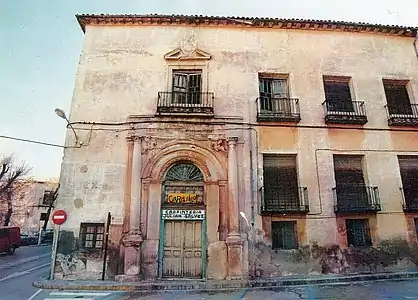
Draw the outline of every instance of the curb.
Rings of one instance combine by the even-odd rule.
[[[284,277],[267,279],[251,280],[218,280],[196,281],[168,281],[146,282],[133,282],[97,281],[55,280],[41,280],[33,282],[33,286],[43,289],[70,290],[85,290],[108,291],[124,291],[128,292],[139,291],[146,292],[166,290],[168,291],[183,290],[205,291],[228,290],[232,290],[246,288],[253,288],[266,289],[270,288],[328,284],[350,284],[354,282],[382,281],[387,280],[406,280],[418,278],[418,272],[406,272],[402,273],[390,273],[370,274],[341,276],[335,275]]]

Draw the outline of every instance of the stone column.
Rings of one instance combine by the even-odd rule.
[[[135,281],[139,280],[140,271],[141,265],[140,261],[141,257],[141,244],[143,240],[141,229],[141,174],[142,168],[141,163],[142,159],[141,154],[142,150],[141,143],[142,139],[139,137],[133,137],[134,144],[132,162],[131,187],[130,216],[129,231],[123,238],[122,242],[125,247],[124,270],[124,276],[119,277],[119,280],[124,281]]]
[[[228,139],[228,214],[229,212],[228,219],[228,235],[226,239],[228,254],[228,279],[241,279],[243,276],[243,241],[241,236],[238,232],[238,171],[237,152],[236,147],[238,138],[233,137]]]

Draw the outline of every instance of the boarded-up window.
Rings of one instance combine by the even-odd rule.
[[[298,248],[297,231],[297,221],[281,221],[279,222],[272,222],[272,249],[294,249]]]
[[[406,205],[411,206],[418,207],[418,156],[398,156],[398,160],[399,164],[402,183]]]
[[[183,104],[200,104],[201,100],[202,74],[201,70],[177,70],[173,72],[173,81],[172,85],[173,101],[174,103]]]
[[[331,79],[324,76],[324,88],[326,101],[328,110],[331,111],[350,112],[354,111],[348,78],[340,79],[342,78],[335,78]]]
[[[388,81],[383,81],[389,114],[412,115],[412,109],[406,85],[402,82]]]
[[[371,246],[372,244],[370,232],[369,222],[368,219],[346,219],[347,239],[349,247],[350,246]]]
[[[296,155],[264,155],[263,160],[264,182],[264,201],[267,208],[272,209],[278,209],[293,208],[298,208],[299,204],[298,181],[297,176]]]

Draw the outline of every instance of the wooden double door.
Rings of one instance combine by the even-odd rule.
[[[166,220],[164,223],[164,235],[162,273],[163,277],[180,278],[202,278],[203,255],[202,252],[202,229],[203,221],[189,220],[191,221],[175,220]]]

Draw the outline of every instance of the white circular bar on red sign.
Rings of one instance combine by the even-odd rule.
[[[52,216],[52,220],[55,225],[61,225],[66,221],[67,217],[67,213],[63,210],[58,210],[54,212]]]

